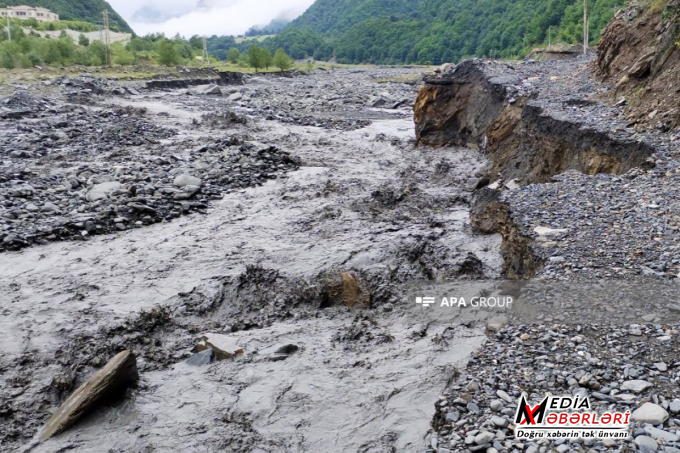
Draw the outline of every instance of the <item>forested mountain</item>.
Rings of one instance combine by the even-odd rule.
[[[130,33],[133,31],[123,18],[113,9],[109,3],[103,0],[0,0],[0,7],[25,5],[30,6],[38,6],[47,8],[54,12],[59,14],[61,20],[83,21],[98,24],[102,23],[102,11],[106,8],[109,12],[109,18],[111,27],[121,31]]]
[[[582,38],[583,1],[579,0],[317,0],[305,13],[294,21],[279,35],[264,42],[270,48],[282,47],[294,58],[314,57],[325,60],[335,56],[340,63],[374,63],[383,64],[456,62],[463,58],[473,56],[496,57],[522,57],[534,47],[547,44],[549,29],[553,42],[578,43]],[[624,0],[587,0],[590,16],[589,27],[591,42],[598,42],[602,28],[622,5]]]
[[[269,24],[262,26],[254,26],[247,30],[244,36],[248,37],[278,34],[290,23],[290,19],[280,18],[274,18]]]

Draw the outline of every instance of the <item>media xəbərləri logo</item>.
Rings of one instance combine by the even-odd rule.
[[[552,439],[600,438],[625,439],[629,434],[629,421],[630,411],[622,412],[605,412],[600,415],[591,411],[589,397],[581,398],[577,396],[546,396],[541,403],[533,407],[528,404],[526,396],[522,395],[519,401],[515,417],[515,437],[519,439],[538,439],[543,438]]]

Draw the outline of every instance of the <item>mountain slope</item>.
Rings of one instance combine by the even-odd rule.
[[[338,36],[349,30],[353,25],[375,17],[388,17],[392,15],[410,15],[416,12],[417,6],[424,0],[316,0],[314,4],[299,17],[291,23],[291,26],[300,29],[310,28],[328,36]]]
[[[465,57],[478,56],[511,58],[525,55],[534,47],[547,44],[549,29],[552,42],[579,43],[582,35],[583,2],[571,0],[317,0],[304,14],[291,23],[281,35],[265,44],[282,46],[288,51],[310,47],[300,41],[300,34],[292,34],[291,30],[308,30],[316,39],[323,38],[323,45],[316,47],[313,55],[319,59],[327,59],[334,55],[340,63],[376,63],[380,64],[456,62]],[[599,41],[600,31],[623,3],[623,0],[589,0],[590,21],[589,26],[592,43]],[[292,55],[303,59],[306,55]]]
[[[59,14],[61,20],[76,20],[94,23],[101,24],[102,20],[102,10],[107,9],[110,13],[109,17],[112,28],[116,27],[121,31],[130,33],[133,31],[123,18],[113,9],[109,3],[103,0],[0,0],[0,7],[24,5],[45,7]]]

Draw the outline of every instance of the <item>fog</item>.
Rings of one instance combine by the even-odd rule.
[[[178,33],[185,36],[200,35],[240,35],[252,26],[268,24],[273,18],[284,17],[292,19],[299,15],[315,1],[313,0],[108,0],[113,8],[124,17],[135,31],[141,35],[153,32],[163,32],[170,37]]]

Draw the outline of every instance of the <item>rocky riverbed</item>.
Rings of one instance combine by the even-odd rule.
[[[2,252],[0,286],[3,296],[0,336],[0,439],[2,451],[268,451],[420,451],[427,440],[435,402],[449,378],[484,341],[483,326],[411,316],[403,301],[403,287],[422,280],[467,282],[500,277],[499,235],[474,235],[469,222],[467,181],[485,165],[480,153],[454,148],[433,150],[415,148],[411,105],[418,86],[398,81],[419,74],[417,69],[334,70],[296,77],[258,76],[230,85],[148,88],[146,83],[105,81],[87,76],[32,85],[5,87],[1,122]],[[37,441],[42,425],[72,391],[122,349],[136,354],[140,383],[121,400],[104,404],[83,422],[42,444]],[[239,360],[200,364],[197,346],[205,334],[220,334],[239,342],[245,353]],[[433,338],[461,344],[454,350]]]

